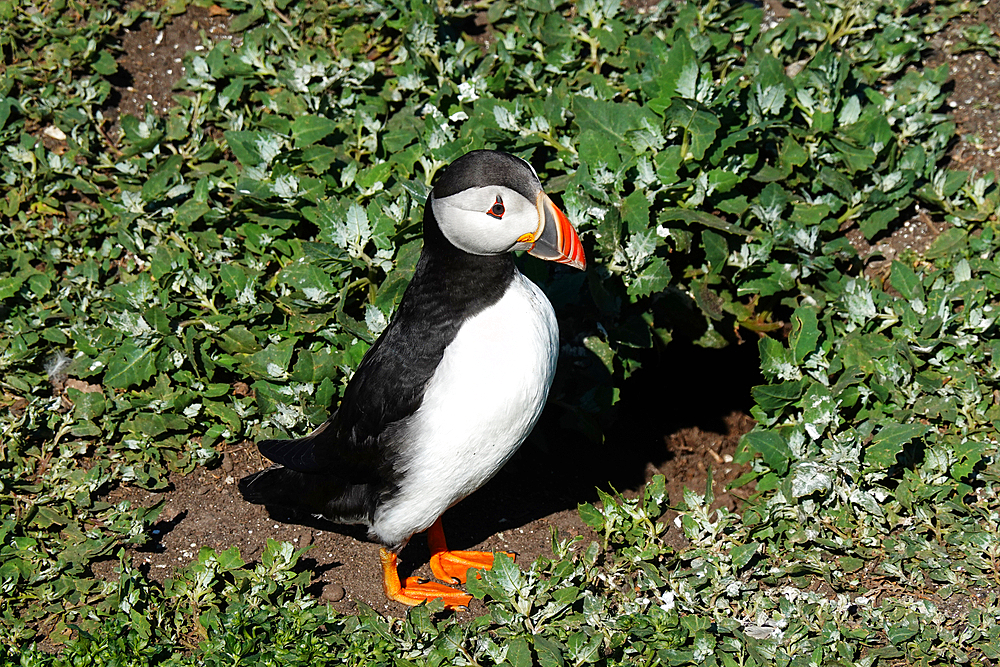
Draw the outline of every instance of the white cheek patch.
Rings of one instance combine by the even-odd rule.
[[[518,193],[505,187],[492,186],[480,188],[472,188],[441,199],[431,198],[432,211],[440,229],[449,242],[460,249],[475,255],[495,255],[510,251],[516,247],[518,238],[527,233],[534,233],[538,226],[538,214],[536,206]],[[487,214],[500,195],[505,210],[501,220]]]

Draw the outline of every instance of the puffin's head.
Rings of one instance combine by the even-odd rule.
[[[448,241],[458,248],[475,255],[496,255],[522,249],[542,259],[564,263],[579,269],[585,269],[586,260],[579,238],[570,222],[542,190],[538,176],[529,163],[510,154],[489,150],[477,150],[466,154],[453,162],[440,174],[428,201],[439,228]]]

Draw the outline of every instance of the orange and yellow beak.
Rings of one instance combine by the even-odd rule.
[[[539,214],[539,227],[534,234],[525,234],[519,241],[532,244],[527,250],[529,254],[542,259],[562,263],[581,270],[586,269],[586,260],[580,239],[572,225],[563,212],[559,210],[544,192],[539,192],[536,201]]]

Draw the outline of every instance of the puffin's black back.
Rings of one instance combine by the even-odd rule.
[[[512,254],[482,256],[465,253],[446,240],[434,217],[429,199],[424,211],[424,246],[413,277],[390,324],[367,353],[345,391],[339,407],[329,421],[312,434],[297,440],[268,440],[257,444],[263,456],[285,467],[274,467],[241,480],[240,488],[247,500],[260,504],[290,507],[324,514],[327,518],[354,521],[359,517],[372,518],[379,502],[392,495],[398,487],[393,462],[406,447],[405,420],[420,407],[425,388],[440,362],[447,346],[454,340],[463,322],[501,299],[516,274]],[[520,163],[520,181],[513,172],[517,159],[500,153],[476,151],[456,160],[443,172],[432,193],[439,197],[498,180],[508,186],[524,181],[524,162]]]

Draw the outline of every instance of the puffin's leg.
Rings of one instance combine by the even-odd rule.
[[[494,562],[494,554],[489,552],[469,551],[452,551],[448,550],[440,516],[427,532],[428,538],[428,545],[431,552],[430,565],[435,577],[442,581],[457,583],[466,583],[466,571],[470,568],[490,570]],[[515,553],[511,552],[505,552],[510,558],[515,558]]]
[[[414,577],[410,577],[405,581],[405,586],[401,585],[397,569],[397,554],[381,547],[380,552],[380,559],[383,572],[384,591],[388,598],[409,606],[415,606],[423,602],[439,598],[443,600],[447,609],[465,609],[473,596],[435,582],[430,582]]]

